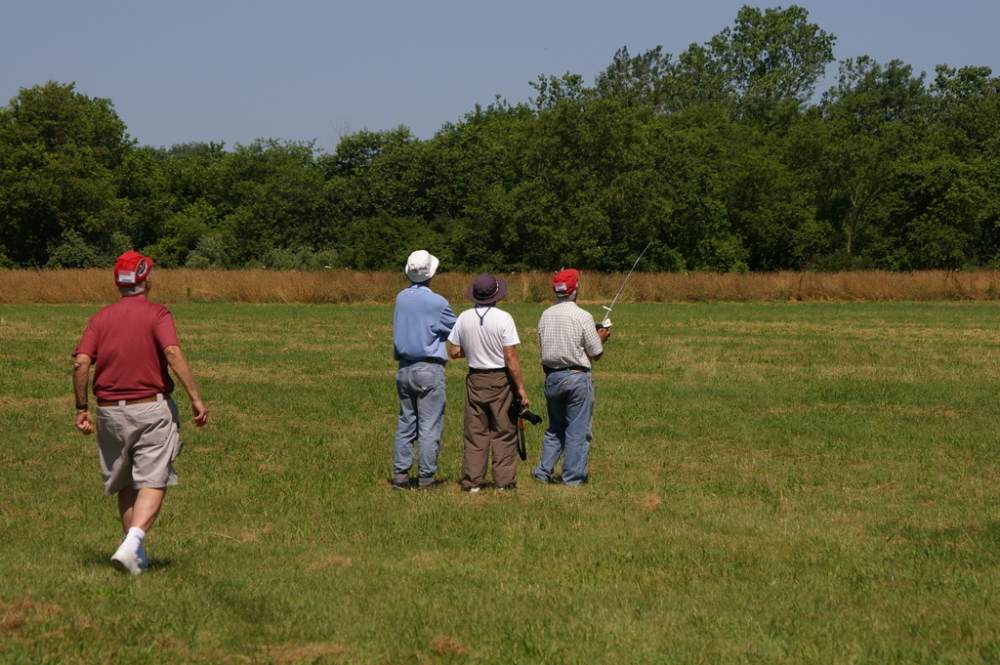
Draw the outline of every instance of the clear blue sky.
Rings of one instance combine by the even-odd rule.
[[[1000,76],[1000,0],[836,0],[772,3],[719,0],[559,0],[284,0],[0,0],[0,104],[5,104],[23,88],[54,81],[76,84],[78,93],[111,99],[131,135],[144,145],[164,146],[193,141],[224,141],[228,147],[261,138],[316,142],[319,148],[333,151],[340,136],[364,129],[383,130],[406,124],[419,138],[430,138],[438,129],[500,95],[511,102],[529,101],[537,75],[581,74],[589,85],[623,45],[634,55],[658,46],[675,55],[731,26],[742,4],[763,8],[797,4],[809,10],[809,20],[835,36],[837,61],[868,54],[881,63],[897,58],[932,76],[936,64],[989,66]],[[836,75],[835,63],[826,74]]]

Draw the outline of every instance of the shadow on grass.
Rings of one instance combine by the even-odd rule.
[[[81,551],[80,562],[84,567],[90,568],[92,567],[112,569],[110,561],[110,557],[114,553],[113,549],[108,551],[106,554],[95,549],[89,549]],[[145,570],[146,573],[159,570],[165,570],[175,565],[175,561],[168,557],[160,557],[158,556],[149,558],[149,565]]]
[[[995,553],[1000,547],[1000,521],[992,520],[984,524],[974,522],[966,524],[950,526],[931,526],[925,527],[896,520],[882,525],[877,530],[889,543],[938,556],[959,557],[965,558],[981,556],[988,552],[990,560],[997,558]]]

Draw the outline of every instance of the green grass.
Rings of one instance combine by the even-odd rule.
[[[183,346],[213,415],[209,428],[184,427],[185,450],[177,462],[180,477],[146,543],[154,568],[134,580],[114,572],[107,562],[120,538],[113,499],[102,497],[93,439],[74,430],[69,356],[94,306],[10,306],[0,311],[0,663],[1000,663],[1000,459],[997,442],[1000,337],[996,304],[619,305],[613,337],[595,372],[597,399],[589,485],[570,489],[531,482],[542,430],[529,428],[529,461],[521,463],[517,493],[460,493],[462,363],[449,364],[449,409],[441,461],[443,485],[431,492],[392,492],[388,483],[396,409],[389,306],[173,305]],[[535,324],[543,305],[514,305],[529,392],[544,414]],[[182,417],[189,423],[189,405],[181,392]]]

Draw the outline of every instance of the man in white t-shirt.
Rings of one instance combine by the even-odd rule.
[[[507,292],[507,281],[489,274],[481,274],[467,289],[466,296],[476,306],[461,313],[448,338],[451,345],[450,355],[452,359],[467,358],[469,369],[466,384],[466,400],[464,416],[464,451],[461,482],[463,490],[477,493],[484,484],[489,454],[492,449],[492,474],[494,484],[501,489],[513,489],[516,484],[517,456],[517,420],[519,408],[530,406],[530,401],[525,390],[516,347],[520,342],[514,321],[510,314],[494,306]]]

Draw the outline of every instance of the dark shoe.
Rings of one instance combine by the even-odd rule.
[[[394,473],[392,481],[392,486],[394,490],[407,490],[410,486],[410,480],[408,474],[402,473]]]
[[[427,490],[432,489],[438,484],[434,477],[430,477],[426,478],[422,477],[419,480],[419,484],[418,486],[420,490]]]

